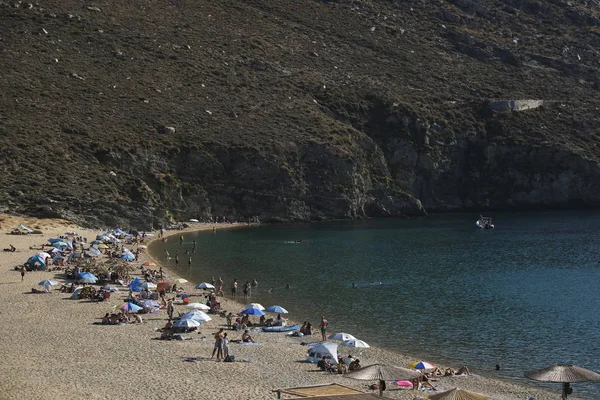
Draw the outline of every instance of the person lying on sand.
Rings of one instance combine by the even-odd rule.
[[[446,368],[445,373],[444,371],[444,376],[466,375],[470,375],[470,372],[467,366],[463,366],[457,371],[455,371],[451,368]]]

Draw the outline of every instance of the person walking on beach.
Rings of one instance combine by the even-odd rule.
[[[180,245],[183,245],[184,240],[184,236],[182,234],[180,237]]]
[[[23,265],[20,270],[21,278],[21,282],[25,281],[24,280],[24,278],[26,271],[26,269],[24,265]]]
[[[175,263],[177,267],[179,263],[179,257],[177,253],[175,257]]]
[[[322,336],[322,340],[325,341],[327,340],[326,335],[328,324],[329,324],[327,320],[323,315],[320,324],[320,328]]]

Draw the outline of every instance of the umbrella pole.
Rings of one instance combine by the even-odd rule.
[[[562,400],[566,400],[568,395],[568,393],[569,383],[565,382],[566,383],[563,383]]]

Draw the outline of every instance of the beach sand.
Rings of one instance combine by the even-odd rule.
[[[0,366],[0,399],[104,399],[109,398],[132,399],[260,399],[275,398],[274,389],[330,383],[334,382],[361,389],[374,382],[353,380],[340,375],[317,371],[316,365],[305,363],[307,347],[300,342],[318,341],[318,334],[308,338],[289,337],[281,333],[251,332],[260,345],[250,346],[230,343],[230,353],[243,362],[225,363],[209,359],[214,343],[212,334],[225,324],[225,319],[217,316],[200,327],[200,333],[188,334],[193,340],[169,341],[154,340],[161,335],[155,331],[166,323],[166,311],[143,315],[144,324],[109,326],[95,325],[103,315],[121,305],[128,292],[124,290],[113,294],[109,301],[96,303],[83,300],[70,300],[70,294],[62,294],[55,290],[48,294],[30,294],[31,289],[44,279],[64,280],[59,272],[27,272],[23,283],[15,267],[37,252],[29,246],[38,247],[50,237],[72,230],[87,238],[94,238],[100,231],[82,229],[58,220],[38,220],[0,215],[0,248],[8,248],[10,243],[17,247],[17,252],[3,252],[0,258],[0,300],[4,307],[0,311],[0,329],[2,362]],[[532,396],[539,400],[559,398],[560,384],[553,393],[517,386],[503,381],[485,378],[473,371],[473,375],[467,377],[441,378],[434,384],[442,390],[458,387],[490,395],[494,400],[527,399]],[[403,366],[413,361],[409,357],[375,348],[368,348],[368,361]],[[426,396],[426,392],[407,390],[387,390],[385,396],[396,399],[412,399],[418,396]],[[20,223],[40,228],[44,235],[6,235]],[[221,308],[238,313],[244,305],[225,298]],[[229,339],[240,339],[241,332],[228,331]],[[207,225],[195,224],[189,229],[212,228]],[[197,294],[191,282],[182,286]],[[186,306],[178,305],[174,311],[187,311]],[[167,270],[171,282],[178,277]],[[168,232],[179,235],[182,231]]]

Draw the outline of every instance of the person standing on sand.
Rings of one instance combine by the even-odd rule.
[[[227,334],[226,331],[223,335],[223,338],[221,339],[222,355],[224,359],[228,357],[229,357],[229,339],[227,338]]]
[[[21,276],[21,282],[25,281],[24,280],[24,278],[26,271],[26,269],[24,265],[23,265],[20,270]]]
[[[173,300],[171,299],[170,298],[167,302],[167,313],[170,321],[171,320],[173,319],[174,309]]]
[[[327,328],[329,323],[328,322],[325,318],[323,315],[320,324],[320,328],[322,336],[322,340],[325,341],[326,341],[327,338],[326,337]]]
[[[237,297],[237,290],[238,286],[237,279],[234,279],[233,283],[232,284],[231,289],[232,297]]]
[[[222,355],[223,350],[222,349],[222,339],[224,336],[224,330],[222,327],[218,332],[214,334],[215,342],[211,358],[214,358],[216,352],[217,356],[217,360],[219,360]]]

